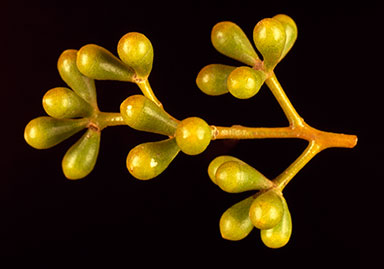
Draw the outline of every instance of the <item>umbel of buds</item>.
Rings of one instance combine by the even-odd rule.
[[[308,141],[308,146],[292,164],[274,179],[269,179],[252,166],[236,157],[227,155],[215,157],[208,166],[208,175],[212,182],[225,192],[231,193],[252,192],[247,198],[234,204],[223,213],[218,224],[222,237],[229,240],[242,240],[255,228],[259,229],[262,241],[268,248],[280,248],[288,243],[292,233],[292,218],[282,191],[293,177],[316,155],[324,149],[335,147],[353,148],[357,142],[357,136],[320,131],[308,125],[296,111],[281,86],[274,72],[275,68],[291,49],[297,37],[297,28],[295,22],[287,15],[280,14],[270,18],[261,19],[253,29],[253,45],[239,26],[232,22],[226,21],[217,23],[212,29],[211,42],[217,51],[241,63],[239,67],[221,64],[209,64],[201,69],[196,78],[196,84],[203,93],[212,96],[227,94],[239,99],[247,99],[255,96],[262,88],[264,84],[269,88],[283,110],[289,122],[288,127],[270,128],[247,127],[236,125],[229,127],[210,125],[202,118],[193,116],[178,120],[167,112],[156,96],[149,82],[153,64],[154,52],[151,42],[145,35],[135,32],[126,33],[117,44],[117,56],[99,45],[87,44],[78,50],[70,49],[63,52],[58,59],[57,66],[60,76],[67,85],[49,89],[43,97],[42,104],[47,115],[33,119],[25,126],[24,137],[29,145],[37,149],[49,149],[84,129],[83,135],[67,150],[62,159],[62,169],[65,177],[72,180],[77,180],[85,177],[94,170],[99,152],[102,130],[109,126],[126,125],[135,130],[163,135],[159,141],[151,141],[136,145],[127,153],[126,164],[127,169],[132,176],[140,180],[151,180],[165,171],[180,152],[189,155],[197,155],[203,153],[213,140],[222,139],[299,138]],[[142,91],[129,96],[121,103],[119,112],[103,112],[98,109],[95,80],[113,80],[134,83]]]

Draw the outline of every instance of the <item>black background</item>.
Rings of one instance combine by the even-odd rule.
[[[380,168],[373,166],[364,169],[363,160],[375,159],[382,144],[366,131],[376,123],[380,114],[378,76],[374,74],[381,40],[377,7],[368,4],[351,6],[312,2],[308,7],[285,7],[275,3],[251,1],[245,4],[240,1],[213,3],[162,3],[108,2],[78,3],[62,2],[47,4],[39,2],[9,2],[2,3],[1,30],[1,88],[3,124],[2,128],[3,154],[0,185],[0,268],[21,268],[21,263],[56,269],[62,265],[87,268],[94,264],[105,264],[107,268],[122,268],[140,261],[140,266],[177,263],[182,267],[192,262],[204,264],[208,261],[228,263],[234,261],[255,266],[267,262],[272,266],[282,261],[314,267],[332,264],[356,269],[361,262],[362,238],[361,191],[371,184],[366,169],[375,173]],[[87,178],[77,181],[68,181],[61,172],[61,159],[65,152],[82,134],[76,135],[52,149],[38,151],[28,146],[23,139],[24,126],[33,118],[44,114],[40,99],[49,88],[65,85],[56,70],[56,62],[61,52],[70,48],[78,49],[89,42],[101,45],[116,54],[116,45],[121,36],[130,31],[142,32],[152,41],[155,55],[150,81],[156,94],[170,114],[180,119],[192,116],[202,117],[210,124],[229,126],[233,124],[270,127],[285,126],[287,122],[281,110],[266,86],[251,100],[238,100],[229,95],[214,97],[204,95],[195,85],[196,75],[203,66],[211,63],[240,64],[216,52],[210,42],[210,30],[218,21],[229,20],[239,24],[251,40],[253,27],[260,19],[286,13],[296,21],[299,31],[298,41],[276,70],[277,76],[297,110],[309,124],[323,130],[359,135],[359,143],[355,149],[329,149],[315,157],[294,179],[284,191],[293,219],[293,232],[289,245],[276,251],[264,247],[256,229],[245,239],[236,243],[221,239],[218,227],[219,218],[226,209],[250,194],[229,194],[222,191],[209,180],[205,169],[216,155],[229,154],[241,158],[272,179],[282,171],[305,149],[306,141],[297,140],[213,141],[206,152],[198,156],[179,155],[165,172],[153,180],[145,182],[134,179],[125,168],[125,158],[130,149],[142,142],[160,140],[161,136],[136,131],[124,126],[106,128],[103,132],[99,157],[94,171]],[[96,81],[99,105],[102,111],[117,112],[122,101],[130,95],[139,93],[137,86],[129,83],[109,81]]]

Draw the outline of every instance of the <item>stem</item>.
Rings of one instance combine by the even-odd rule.
[[[323,149],[332,147],[349,148],[353,148],[357,142],[357,137],[354,135],[341,134],[321,131],[310,126],[304,122],[302,126],[283,127],[271,128],[262,128],[246,127],[238,125],[230,127],[211,126],[213,133],[212,140],[221,139],[254,139],[277,138],[297,138],[309,141],[316,141]]]
[[[246,127],[238,125],[234,125],[236,126],[229,127],[211,126],[213,133],[212,140],[219,139],[253,139],[274,138],[297,138],[297,132],[289,127],[265,128],[261,127],[261,128]]]
[[[139,87],[144,95],[145,96],[152,101],[157,105],[164,110],[164,112],[168,114],[168,116],[177,122],[179,122],[179,121],[167,112],[165,111],[163,106],[161,102],[158,100],[153,91],[147,78],[146,80],[138,81],[136,82]]]
[[[316,154],[325,149],[333,147],[352,148],[357,144],[357,137],[353,135],[340,134],[322,131],[314,128],[305,123],[295,109],[282,88],[273,72],[266,82],[279,104],[282,108],[289,122],[289,127],[267,128],[258,128],[239,126],[239,125],[228,127],[211,126],[212,130],[212,140],[219,139],[250,139],[273,138],[299,138],[309,141],[309,145],[304,151],[286,170],[273,180],[277,188],[282,191],[290,181]]]
[[[321,131],[312,127],[305,123],[304,122],[304,127],[299,129],[302,129],[301,133],[302,133],[306,140],[310,141],[314,140],[321,146],[322,150],[328,148],[336,147],[341,148],[353,148],[357,143],[357,136],[353,135],[346,134],[336,133]]]
[[[153,91],[148,80],[149,79],[145,79],[145,80],[138,81],[136,82],[139,87],[144,95],[145,96],[149,99],[156,103],[159,107],[163,108],[163,106],[159,100],[158,100]]]
[[[325,149],[333,147],[352,148],[357,144],[357,137],[353,135],[340,134],[321,131],[310,126],[303,121],[301,125],[295,125],[291,127],[269,128],[256,128],[239,126],[227,127],[220,127],[212,126],[213,132],[213,139],[250,139],[273,138],[299,138],[309,141],[309,145],[301,155],[280,175],[273,181],[280,190],[282,191],[287,184],[316,154]]]
[[[97,124],[100,129],[101,130],[109,126],[113,126],[126,125],[126,124],[121,114],[120,113],[100,112],[99,112],[96,120],[98,124]]]
[[[284,188],[290,181],[308,162],[318,153],[322,150],[322,147],[315,141],[311,141],[307,147],[304,151],[286,170],[276,178],[272,181],[276,184],[276,186],[281,192]]]
[[[281,86],[274,73],[272,72],[271,76],[266,80],[266,84],[270,89],[283,110],[289,122],[290,126],[303,126],[304,122],[295,109]]]

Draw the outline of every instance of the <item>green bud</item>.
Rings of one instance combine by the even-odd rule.
[[[29,122],[25,128],[24,137],[27,143],[31,146],[37,149],[46,149],[54,146],[76,133],[85,128],[88,123],[88,120],[84,118],[80,119],[56,119],[46,116],[42,116],[34,119]]]
[[[93,109],[90,104],[85,101],[70,89],[62,87],[58,87],[50,90],[44,95],[43,100],[43,106],[46,113],[52,117],[59,119],[68,118],[82,117],[86,117],[92,115]]]
[[[280,58],[280,60],[285,57],[286,53],[287,54],[294,44],[297,38],[298,32],[296,24],[293,19],[286,15],[283,14],[279,14],[275,16],[274,15],[273,19],[278,20],[283,26],[285,30],[286,38],[284,49]]]
[[[255,169],[249,165],[241,161],[229,161],[224,163],[217,169],[216,174],[216,182],[219,187],[223,190],[230,193],[237,193],[252,190],[261,190],[271,188],[274,184],[263,175]]]
[[[178,124],[175,134],[177,144],[184,153],[190,155],[196,155],[201,153],[207,148],[210,143],[212,136],[212,131],[210,127],[203,119],[196,117],[191,117],[183,120]]]
[[[225,211],[221,217],[219,227],[220,225],[220,230],[221,234],[224,239],[236,241],[244,238],[251,232],[254,227],[249,217],[249,209],[254,199],[253,197],[249,197],[238,203],[234,205]]]
[[[176,143],[175,139],[174,138],[161,141],[144,143],[137,146],[130,151],[127,157],[126,162],[127,168],[132,175],[136,178],[142,180],[148,180],[153,178],[157,176],[163,172],[177,155],[180,150]]]
[[[77,57],[77,65],[80,72],[89,77],[94,79],[101,80],[113,80],[133,82],[135,72],[132,68],[128,66],[121,61],[110,52],[104,48],[93,44],[89,44],[82,47],[79,51]]]
[[[288,242],[290,238],[292,231],[292,225],[291,216],[286,202],[283,196],[281,196],[283,203],[283,215],[281,220],[277,225],[270,229],[265,230],[261,230],[261,238],[263,242],[267,247],[272,248],[279,248],[285,246]]]
[[[87,176],[93,169],[96,163],[98,155],[100,143],[100,131],[89,128],[85,134],[72,146],[69,149],[66,153],[62,161],[62,168],[65,176],[69,179],[74,180],[83,178]]]
[[[80,73],[77,67],[76,60],[77,62],[77,55],[78,51],[71,49],[69,50],[65,50],[60,56],[58,60],[57,67],[61,77],[73,91],[77,93],[81,97],[88,102],[93,106],[97,108],[97,104],[95,84],[93,79],[87,77]]]
[[[204,67],[199,73],[196,79],[196,83],[200,90],[206,94],[212,96],[216,96],[224,94],[228,92],[227,83],[227,79],[229,75],[236,67],[226,65],[218,64],[212,64]]]
[[[121,38],[118,44],[118,54],[121,60],[129,66],[133,68],[138,76],[138,77],[143,78],[147,78],[151,71],[152,67],[154,54],[152,45],[149,39],[144,35],[140,33],[132,32],[128,33]]]
[[[250,208],[249,214],[252,222],[256,228],[263,230],[272,228],[278,224],[281,220],[283,215],[283,208],[282,195],[273,189],[260,193],[255,199]]]
[[[270,18],[266,18],[258,22],[255,27],[253,32],[253,36],[256,47],[263,56],[264,64],[267,70],[272,70],[280,60],[282,55],[285,48],[286,41],[286,37],[285,30],[283,26],[278,20]]]
[[[173,136],[176,130],[178,123],[173,119],[161,108],[152,101],[142,95],[134,95],[129,97],[123,101],[120,107],[121,114],[125,122],[132,128],[137,130],[161,134],[169,136]]]
[[[242,162],[241,160],[231,156],[223,155],[217,157],[211,161],[208,167],[208,174],[211,180],[214,184],[218,184],[216,182],[216,173],[218,168],[224,163],[230,161],[235,161]]]
[[[253,66],[257,63],[258,57],[248,38],[239,26],[232,22],[226,21],[217,24],[213,27],[211,35],[211,39],[212,43],[216,50],[225,55],[231,58],[235,59],[248,65]]]
[[[257,94],[264,82],[266,77],[264,72],[259,70],[255,70],[249,67],[243,66],[244,67],[239,67],[232,71],[228,77],[227,84],[228,89],[231,94],[235,97],[241,99],[247,99],[252,97]]]

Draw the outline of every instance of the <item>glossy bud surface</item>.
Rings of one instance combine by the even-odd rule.
[[[227,83],[227,79],[229,75],[236,67],[226,65],[218,64],[212,64],[204,67],[199,73],[196,79],[196,83],[200,90],[206,94],[212,96],[216,96],[224,94],[228,92]]]
[[[134,95],[129,97],[123,101],[120,107],[121,114],[125,122],[132,128],[137,130],[155,133],[162,134],[169,136],[173,136],[176,130],[178,123],[174,120],[161,108],[152,101],[142,95]]]
[[[29,122],[25,128],[24,137],[27,143],[31,146],[37,149],[46,149],[54,146],[76,133],[85,128],[88,123],[88,119],[56,119],[46,116],[42,116],[34,119]]]
[[[81,73],[88,77],[99,80],[110,80],[127,81],[132,82],[134,77],[134,70],[125,64],[116,57],[110,52],[104,48],[93,44],[89,44],[82,47],[79,51],[77,57],[77,66]]]
[[[58,87],[50,90],[44,95],[43,100],[43,106],[46,113],[52,117],[59,119],[68,118],[82,117],[86,117],[92,115],[93,109],[90,104],[85,101],[70,89],[62,87]]]
[[[126,162],[127,168],[132,175],[136,178],[142,180],[148,180],[153,178],[157,176],[163,172],[177,155],[180,150],[176,143],[174,138],[161,141],[144,143],[137,146],[130,151],[127,157]]]
[[[239,26],[232,22],[226,21],[215,24],[213,28],[211,34],[211,39],[212,43],[216,50],[225,55],[229,57],[237,60],[248,65],[253,66],[257,63],[258,57],[248,38]]]
[[[262,193],[257,196],[253,202],[250,208],[249,214],[252,222],[256,228],[263,230],[272,228],[278,224],[281,220],[283,215],[283,204],[282,200],[281,195],[274,190],[269,190]]]
[[[152,68],[153,60],[154,55],[152,45],[149,39],[144,35],[140,33],[132,32],[123,36],[120,40],[118,44],[118,54],[121,60],[126,64],[134,69],[138,77],[142,78],[146,78],[150,73]]]
[[[265,230],[261,230],[261,238],[263,242],[267,247],[272,248],[279,248],[285,246],[288,242],[290,238],[292,231],[292,225],[291,216],[286,202],[284,198],[285,197],[282,197],[283,205],[283,215],[281,220],[277,225],[270,229]]]
[[[271,18],[267,18],[258,22],[254,29],[253,34],[254,41],[256,46],[259,51],[263,56],[264,65],[268,71],[274,68],[281,58],[282,54],[284,50],[286,41],[286,37],[285,30],[282,24],[277,20]]]
[[[224,163],[230,161],[235,161],[242,162],[241,160],[232,156],[224,155],[217,157],[211,161],[208,167],[208,174],[213,183],[216,184],[216,173],[218,168]]]
[[[196,155],[202,153],[208,146],[211,140],[212,135],[212,131],[210,127],[203,119],[196,117],[191,117],[185,119],[178,124],[175,134],[177,144],[183,152],[189,155]]]
[[[219,225],[221,234],[224,239],[236,241],[244,238],[251,232],[254,227],[248,215],[249,209],[253,201],[253,197],[250,197],[234,205],[225,211],[221,217]]]
[[[267,189],[273,186],[273,183],[255,169],[249,165],[243,162],[235,161],[229,161],[224,163],[217,169],[216,174],[216,184],[223,190],[230,193],[237,193],[252,190],[258,190]]]
[[[93,79],[87,77],[81,74],[77,66],[77,55],[78,51],[71,49],[69,50],[65,50],[60,56],[58,60],[57,67],[61,77],[67,84],[70,88],[86,101],[90,103],[92,106],[97,107],[96,94],[95,84]]]
[[[273,19],[278,20],[283,26],[285,30],[286,38],[284,49],[280,58],[280,61],[287,54],[294,44],[297,38],[298,32],[296,24],[293,19],[286,15],[282,14],[279,14],[275,16],[274,15]]]
[[[228,77],[227,84],[228,89],[231,94],[235,97],[241,99],[247,99],[252,97],[257,94],[263,84],[265,80],[265,76],[263,71],[257,70],[251,69],[253,68],[242,66],[244,67],[239,67],[232,71]]]
[[[83,178],[89,174],[93,169],[96,163],[98,155],[100,143],[100,131],[97,131],[90,128],[86,132],[75,144],[71,146],[64,156],[62,162],[62,168],[65,176],[69,179],[74,180]]]

